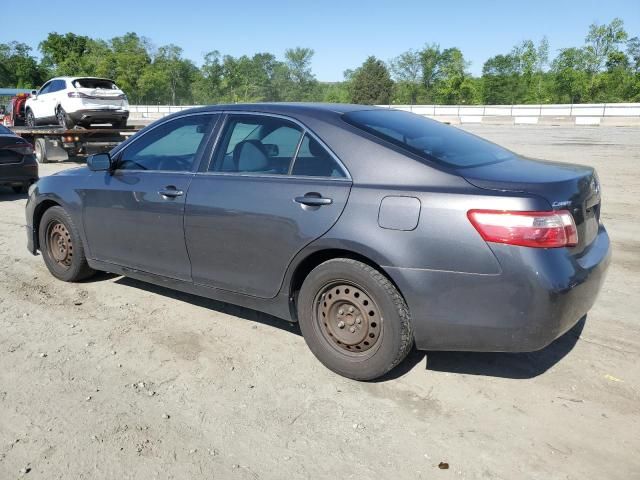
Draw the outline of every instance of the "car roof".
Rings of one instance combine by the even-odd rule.
[[[274,113],[305,114],[326,113],[344,114],[355,111],[379,109],[384,108],[366,105],[327,103],[289,102],[266,102],[264,103],[252,103],[224,104],[210,105],[197,108],[197,110],[204,111],[234,111],[251,112]]]
[[[61,76],[57,77],[53,77],[47,81],[56,80],[60,80],[73,81],[79,79],[88,79],[105,80],[113,82],[113,80],[107,78],[90,76]]]

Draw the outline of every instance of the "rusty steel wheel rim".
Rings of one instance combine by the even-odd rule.
[[[47,234],[47,244],[49,256],[55,263],[64,268],[67,269],[71,266],[73,255],[73,245],[69,231],[63,223],[56,221],[49,223]]]
[[[376,303],[366,291],[357,285],[344,281],[338,281],[327,285],[320,290],[316,298],[315,323],[325,339],[331,346],[346,354],[357,355],[364,353],[370,353],[373,348],[378,346],[382,330],[382,320],[381,313]]]

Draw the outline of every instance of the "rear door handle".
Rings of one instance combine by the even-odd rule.
[[[175,198],[183,195],[185,193],[181,190],[177,190],[174,186],[168,186],[158,192],[162,197],[169,198]]]
[[[309,206],[319,206],[328,205],[333,203],[333,199],[319,196],[310,196],[307,195],[295,197],[295,201],[298,203]]]

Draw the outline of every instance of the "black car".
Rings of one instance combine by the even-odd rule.
[[[27,188],[38,180],[38,164],[31,144],[22,138],[16,135],[10,130],[0,124],[0,186],[11,186],[16,193],[26,192]]]

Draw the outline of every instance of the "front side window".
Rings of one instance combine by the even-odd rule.
[[[214,126],[217,115],[194,115],[175,119],[155,128],[125,148],[118,161],[118,169],[123,170],[178,171],[192,171],[195,160],[205,146],[208,135]]]
[[[343,115],[343,119],[349,123],[375,136],[405,149],[427,160],[437,163],[459,168],[470,167],[499,162],[513,158],[513,153],[497,145],[456,128],[445,125],[418,115],[397,110],[386,110],[380,109],[355,111]]]
[[[65,81],[61,80],[57,80],[53,81],[49,90],[49,93],[60,91],[65,89],[66,88],[65,83]]]
[[[227,124],[216,157],[210,167],[211,171],[228,172],[274,174],[287,174],[300,142],[302,131],[298,126],[291,122],[278,118],[267,116],[231,115]]]
[[[42,87],[38,93],[38,95],[40,95],[50,93],[52,85],[52,82],[48,82]]]

